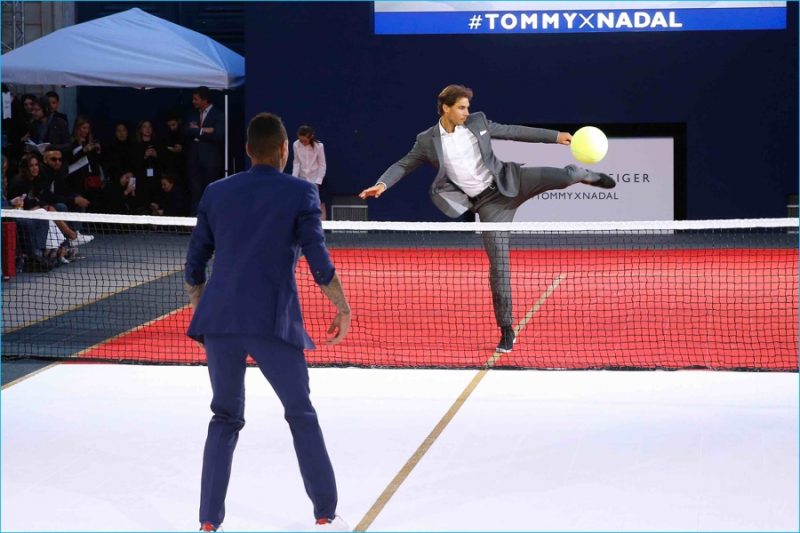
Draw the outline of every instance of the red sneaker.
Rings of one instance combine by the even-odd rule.
[[[331,518],[321,518],[316,520],[315,526],[315,530],[320,530],[322,529],[332,531],[351,531],[349,526],[340,516],[336,515],[335,517]]]
[[[207,522],[203,522],[200,527],[199,531],[209,532],[213,532],[217,531],[217,527],[212,524],[213,523]]]

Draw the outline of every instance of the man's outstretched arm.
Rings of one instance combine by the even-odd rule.
[[[496,139],[511,140],[526,142],[549,143],[553,143],[569,145],[571,141],[571,134],[567,132],[561,132],[554,130],[542,128],[537,128],[525,126],[500,124],[484,118],[488,124],[491,137]]]
[[[400,160],[388,168],[381,176],[376,184],[362,191],[359,196],[362,200],[371,197],[377,198],[390,187],[424,163],[428,162],[428,158],[424,155],[424,151],[417,140],[411,150]]]

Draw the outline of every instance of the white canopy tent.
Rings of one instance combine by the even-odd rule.
[[[4,83],[35,85],[87,86],[150,88],[192,88],[203,85],[213,89],[225,90],[243,85],[245,72],[244,57],[206,36],[150,14],[137,8],[61,29],[7,53],[2,56],[2,79]],[[225,93],[226,130],[225,135],[225,174],[228,174],[228,97]]]

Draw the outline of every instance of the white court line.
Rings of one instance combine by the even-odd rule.
[[[353,530],[362,532],[366,531],[419,462],[431,447],[485,376],[504,353],[495,352],[487,361],[483,369],[479,370],[448,410],[377,499]],[[518,336],[535,314],[552,294],[566,276],[562,273],[557,276],[515,328],[515,334]]]

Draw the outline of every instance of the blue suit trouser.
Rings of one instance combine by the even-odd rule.
[[[245,396],[244,385],[247,353],[251,355],[281,401],[293,438],[294,446],[306,491],[313,504],[314,518],[334,518],[337,504],[337,492],[334,474],[315,411],[310,399],[309,376],[303,350],[274,338],[232,335],[205,335],[204,340],[213,395],[211,406],[213,414],[209,427],[204,452],[201,486],[200,522],[209,522],[217,526],[222,523],[225,515],[225,499],[231,472],[232,459],[240,431],[245,424],[244,415]]]

